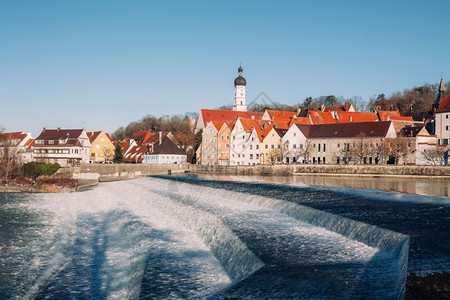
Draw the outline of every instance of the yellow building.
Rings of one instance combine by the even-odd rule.
[[[112,142],[111,138],[109,134],[102,131],[92,131],[87,133],[89,138],[92,146],[91,151],[90,158],[90,162],[95,163],[104,163],[109,162],[112,160],[114,152],[114,146]]]
[[[287,131],[286,129],[278,129],[273,127],[265,137],[262,144],[261,155],[261,160],[263,164],[278,164],[282,162],[283,153],[282,146],[282,138]]]

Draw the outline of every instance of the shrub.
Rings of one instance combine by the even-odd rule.
[[[37,162],[30,162],[23,165],[25,176],[30,177],[36,178],[43,175],[47,175],[49,176],[54,174],[60,167],[61,166],[57,163],[54,164]]]

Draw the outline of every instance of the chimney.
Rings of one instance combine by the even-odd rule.
[[[297,114],[298,116],[301,112],[303,110],[299,107],[297,107]]]
[[[251,115],[251,119],[253,119],[254,121],[255,117],[254,115],[253,115]]]
[[[162,141],[162,133],[163,132],[159,131],[159,145],[161,145]]]
[[[45,126],[44,128],[43,126],[43,131],[41,132],[45,132],[46,130]]]
[[[57,127],[57,131],[59,132],[61,128],[59,127]]]
[[[352,122],[352,116],[350,116],[349,119],[350,122]]]
[[[297,115],[294,115],[293,118],[295,121],[297,119]]]

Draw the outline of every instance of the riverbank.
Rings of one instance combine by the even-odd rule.
[[[72,192],[77,190],[78,185],[78,181],[73,179],[45,176],[41,176],[43,177],[39,177],[35,180],[24,178],[19,179],[21,180],[12,181],[7,184],[0,185],[0,193],[51,193]]]

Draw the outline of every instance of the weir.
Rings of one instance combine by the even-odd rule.
[[[321,227],[337,233],[349,238],[379,249],[374,259],[375,263],[378,257],[382,257],[386,256],[391,257],[395,260],[394,271],[390,268],[391,275],[395,273],[395,285],[389,285],[388,281],[393,279],[386,279],[388,289],[394,289],[387,293],[400,298],[404,296],[407,271],[408,253],[408,244],[409,238],[402,234],[397,233],[374,226],[355,221],[335,215],[302,206],[297,204],[275,199],[247,194],[238,193],[226,190],[202,187],[202,195],[197,195],[196,187],[177,182],[168,186],[168,193],[172,193],[173,198],[175,194],[190,195],[195,195],[190,200],[185,196],[180,200],[191,205],[198,205],[200,198],[205,197],[211,199],[215,197],[223,201],[234,199],[253,205],[270,208],[302,221],[305,221],[313,225]],[[178,180],[178,178],[169,177],[169,179]],[[381,296],[383,292],[378,291]],[[186,181],[183,177],[182,181]]]
[[[159,178],[143,178],[129,181],[105,183],[95,189],[77,193],[36,195],[20,207],[38,216],[35,221],[52,230],[42,236],[42,246],[33,241],[33,247],[11,250],[0,254],[0,262],[14,255],[24,257],[42,251],[30,262],[22,262],[23,269],[30,269],[29,281],[21,281],[14,273],[0,274],[12,278],[13,290],[0,282],[0,297],[5,289],[10,297],[25,297],[37,299],[83,297],[115,299],[151,298],[156,299],[179,298],[368,298],[403,298],[409,240],[406,236],[283,200],[195,184],[190,180],[169,177],[170,180]],[[34,225],[25,230],[33,232]]]

